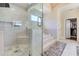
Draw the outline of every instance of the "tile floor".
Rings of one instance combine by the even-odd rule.
[[[60,39],[62,40],[56,40],[67,44],[66,45],[66,46],[61,56],[77,56],[77,48],[75,47],[79,46],[79,42],[72,40],[64,39]],[[55,41],[54,40],[54,42],[55,42]]]
[[[58,40],[65,43],[67,43],[67,44],[62,54],[62,56],[77,56],[77,51],[76,46],[79,46],[79,43],[75,41],[71,40],[70,40],[64,39],[66,40]],[[11,55],[12,56],[16,55],[19,56],[19,55],[23,56],[28,55],[28,51],[27,53],[28,49],[27,51],[27,46],[23,45],[21,45],[17,48],[14,47],[14,45],[11,49],[7,50],[6,55]],[[16,50],[18,49],[18,52],[16,53],[13,52]],[[25,52],[26,52],[26,53],[25,54]]]
[[[15,47],[17,46],[13,46],[7,49],[6,49],[4,54],[8,56],[28,56],[29,54],[28,46],[24,45],[18,45],[20,46]]]
[[[66,43],[67,43],[67,44],[62,54],[62,56],[77,56],[77,51],[76,46],[79,46],[79,43],[75,41],[71,40],[66,40],[68,39],[64,40],[60,40],[62,41]]]

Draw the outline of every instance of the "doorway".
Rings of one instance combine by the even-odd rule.
[[[77,40],[77,18],[69,18],[71,19],[67,19],[66,22],[66,39],[75,40]]]

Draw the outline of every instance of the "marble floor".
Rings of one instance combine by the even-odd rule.
[[[17,46],[19,47],[13,46],[5,50],[5,55],[10,56],[28,56],[29,54],[29,52],[28,45],[24,45],[26,44],[22,45]],[[62,55],[60,56],[77,56],[77,48],[75,47],[79,46],[79,42],[71,40],[63,39],[65,40],[57,40],[61,42],[66,43],[66,46],[64,50],[63,51]]]
[[[65,43],[67,43],[67,44],[62,54],[62,56],[77,56],[77,48],[75,47],[79,46],[79,43],[77,41],[69,40],[65,39],[67,40],[59,40]]]
[[[75,56],[79,55],[79,54],[77,54],[79,51],[77,51],[77,46],[79,46],[79,42],[73,40],[63,39],[61,40],[55,40],[58,41],[65,43],[66,43],[66,45],[61,55],[62,56]]]
[[[5,56],[7,55],[8,56],[28,56],[29,55],[29,51],[28,46],[24,45],[19,45],[17,46],[13,46],[9,48],[4,51],[5,53],[4,52]]]

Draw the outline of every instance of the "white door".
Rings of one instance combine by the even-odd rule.
[[[70,38],[70,20],[66,20],[66,25],[65,30],[66,28],[65,32],[66,36],[65,34],[66,38]]]

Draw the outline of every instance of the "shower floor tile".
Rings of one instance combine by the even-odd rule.
[[[5,55],[10,56],[28,56],[29,55],[29,51],[28,46],[24,45],[21,45],[17,46],[13,46],[5,50]]]

